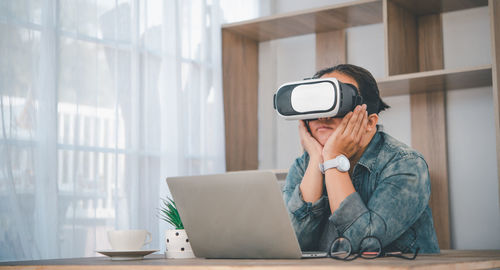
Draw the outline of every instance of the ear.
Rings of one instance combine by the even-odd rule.
[[[368,116],[367,131],[371,132],[372,130],[376,129],[376,126],[378,122],[379,118],[379,116],[375,113],[372,114]]]

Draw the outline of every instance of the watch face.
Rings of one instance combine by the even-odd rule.
[[[350,163],[348,159],[344,156],[343,155],[338,157],[339,166],[338,167],[339,170],[344,172],[348,171],[350,167]]]

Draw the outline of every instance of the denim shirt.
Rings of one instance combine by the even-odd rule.
[[[387,251],[402,251],[406,253],[414,252],[418,246],[421,253],[440,253],[434,227],[431,210],[428,203],[430,196],[430,182],[427,164],[421,154],[385,133],[378,130],[365,150],[362,156],[354,168],[351,178],[356,191],[343,200],[338,209],[332,215],[323,178],[323,195],[319,200],[313,203],[304,201],[299,187],[309,162],[309,156],[307,152],[295,160],[288,173],[283,191],[284,199],[302,250],[327,250],[334,239],[339,236],[349,239],[354,250],[358,250],[360,241],[366,236],[376,236]]]

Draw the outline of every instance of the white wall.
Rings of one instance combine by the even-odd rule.
[[[494,113],[492,87],[451,91],[447,92],[447,118],[450,202],[450,214],[452,246],[458,249],[500,248],[500,217],[498,191]],[[443,35],[445,68],[456,68],[491,64],[491,45],[488,7],[443,14]]]
[[[495,146],[495,136],[491,87],[449,91],[447,95],[447,116],[450,198],[450,212],[452,247],[458,249],[500,249],[500,217]],[[315,35],[303,36],[261,43],[259,49],[259,168],[287,169],[298,155],[302,152],[299,140],[296,121],[285,121],[276,117],[272,107],[272,96],[279,85],[288,81],[298,80],[312,76],[315,72]],[[485,7],[443,14],[443,32],[446,68],[451,68],[482,65],[491,63],[488,8]],[[382,24],[348,28],[347,33],[348,62],[365,67],[377,78],[385,77],[384,36]],[[381,114],[381,122],[388,133],[406,143],[411,145],[411,122],[408,95],[383,98],[392,108]],[[349,1],[337,1],[315,0],[311,1],[287,0],[277,0],[271,4],[274,13],[288,12],[340,3]]]
[[[451,91],[447,94],[447,117],[449,171],[450,211],[452,246],[461,249],[500,248],[500,218],[498,202],[498,187],[496,165],[495,131],[491,87]]]
[[[276,168],[288,168],[296,157],[302,152],[297,131],[298,121],[285,121],[277,117],[273,109],[272,101],[273,95],[278,86],[286,82],[300,80],[312,76],[315,68],[315,35],[308,35],[261,43],[259,49],[259,136],[259,168],[263,169]]]

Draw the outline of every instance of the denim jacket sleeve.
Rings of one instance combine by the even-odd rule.
[[[350,195],[344,200],[336,211],[329,218],[343,236],[351,240],[354,249],[358,250],[360,241],[366,236],[375,236],[381,240],[384,247],[396,239],[413,224],[427,207],[430,196],[430,182],[427,164],[421,156],[412,153],[400,157],[392,161],[383,169],[379,173],[377,186],[366,205],[357,192]]]
[[[319,200],[313,203],[304,201],[299,187],[307,167],[308,157],[307,153],[304,153],[301,157],[297,158],[291,167],[288,173],[283,190],[283,196],[295,231],[302,250],[316,250],[318,241],[321,234],[320,227],[324,211],[328,208],[327,201],[328,201],[326,196],[322,196]]]

